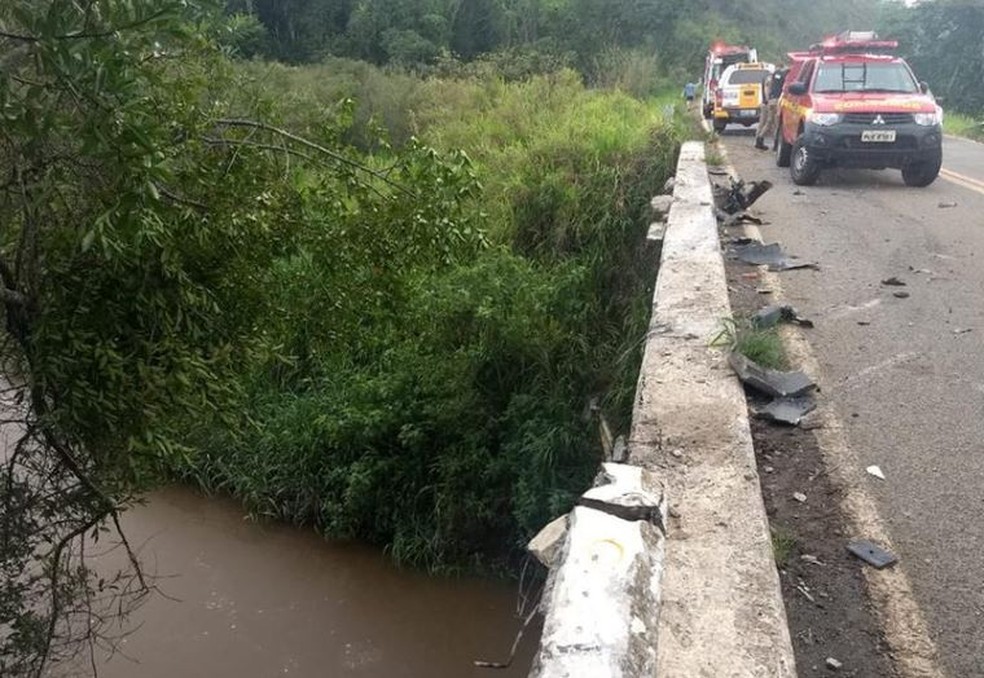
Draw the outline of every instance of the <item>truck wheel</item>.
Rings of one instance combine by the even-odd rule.
[[[912,187],[926,187],[933,183],[936,179],[940,171],[942,162],[942,154],[930,160],[917,163],[912,163],[902,168],[902,176],[906,185]]]
[[[791,154],[791,146],[785,142],[782,133],[782,122],[780,119],[773,144],[775,155],[776,166],[783,168],[789,167]]]
[[[715,119],[713,125],[714,131],[719,134],[724,132],[727,126],[727,121]]]
[[[807,147],[803,142],[803,137],[799,136],[793,144],[791,149],[790,170],[791,178],[795,184],[803,186],[809,186],[815,184],[819,177],[821,168],[819,164]]]

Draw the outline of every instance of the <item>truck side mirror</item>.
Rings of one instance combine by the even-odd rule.
[[[923,94],[927,94],[928,93],[930,89],[928,83],[924,81],[922,81],[918,84],[920,85],[920,89]]]
[[[802,96],[807,94],[807,84],[800,82],[794,82],[788,86],[787,91],[791,94],[795,96]]]

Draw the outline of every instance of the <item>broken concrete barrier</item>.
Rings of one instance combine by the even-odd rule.
[[[541,605],[545,617],[540,646],[530,677],[535,678],[573,678],[587,676],[602,678],[625,678],[655,675],[660,597],[660,581],[664,556],[664,528],[667,509],[663,489],[652,473],[641,468],[611,463],[603,464],[602,483],[585,493],[570,514],[563,547],[550,572]]]

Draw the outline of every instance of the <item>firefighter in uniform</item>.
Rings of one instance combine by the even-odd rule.
[[[761,108],[755,143],[755,148],[762,150],[770,150],[765,141],[766,139],[773,140],[778,122],[778,102],[783,90],[785,79],[789,69],[784,64],[766,77],[763,83],[764,102]]]

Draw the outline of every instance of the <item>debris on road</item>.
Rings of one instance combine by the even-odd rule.
[[[825,663],[828,668],[834,671],[840,670],[844,664],[833,657],[828,657]]]
[[[871,465],[866,468],[866,472],[871,475],[882,480],[886,480],[886,477],[878,465]]]
[[[942,202],[942,201],[938,203],[938,208],[942,209],[953,208],[958,206],[958,202],[953,201]]]
[[[805,268],[811,268],[819,271],[819,265],[812,262],[803,262],[787,255],[781,248],[778,243],[764,244],[758,241],[738,242],[729,246],[728,253],[730,257],[735,258],[752,265],[767,265],[770,271],[781,271]]]
[[[819,566],[823,566],[825,564],[815,556],[808,554],[804,554],[800,556],[800,560],[811,564]]]
[[[761,392],[776,398],[785,398],[801,396],[816,388],[816,384],[802,371],[783,372],[766,368],[736,352],[731,352],[728,359],[730,365],[743,383]]]
[[[730,227],[737,226],[743,223],[752,223],[756,225],[763,225],[765,221],[752,215],[745,211],[741,211],[734,213],[729,213],[715,207],[715,214],[716,218],[721,225],[726,228]]]
[[[726,176],[730,174],[727,169],[720,166],[708,166],[708,174],[716,176]]]
[[[800,316],[797,310],[791,305],[771,305],[763,308],[752,315],[750,319],[752,326],[757,328],[762,329],[774,326],[781,322],[786,322],[810,328],[814,327],[814,323],[810,320]]]
[[[952,331],[954,335],[958,335],[965,334],[973,331],[973,329],[971,328],[956,328]]]
[[[909,298],[910,297],[910,293],[902,291],[897,291],[893,293],[894,298],[895,297],[901,299]]]
[[[663,186],[662,191],[665,194],[672,194],[674,190],[675,186],[675,177],[671,176],[666,181]]]
[[[797,492],[792,495],[795,500],[800,503],[806,503],[807,499],[806,495],[800,492]]]
[[[742,180],[736,180],[732,178],[730,182],[730,187],[714,186],[714,198],[716,206],[728,214],[736,214],[745,211],[773,186],[772,182],[765,180],[752,182],[747,184]]]
[[[871,325],[871,321],[862,320],[860,320],[856,323],[860,326],[867,326]]]
[[[903,281],[897,277],[893,276],[893,277],[888,278],[881,281],[881,284],[885,286],[905,286],[908,284]]]
[[[761,409],[756,412],[758,417],[766,420],[793,426],[799,425],[803,418],[817,407],[813,398],[807,396],[795,398],[777,398]]]
[[[867,540],[858,540],[848,544],[847,548],[849,552],[871,565],[877,569],[882,569],[897,563],[897,556]]]

